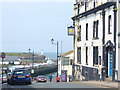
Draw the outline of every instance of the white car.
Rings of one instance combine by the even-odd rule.
[[[0,75],[1,82],[3,78],[3,81],[2,83],[6,83],[7,81],[7,75],[5,74],[4,73],[2,78],[2,75]]]

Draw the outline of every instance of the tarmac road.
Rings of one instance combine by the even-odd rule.
[[[25,84],[17,85],[9,85],[6,83],[5,82],[2,86],[2,88],[106,88],[104,87],[92,85],[89,85],[77,83],[71,83],[61,82],[55,83],[57,82],[48,82],[44,83],[40,82],[34,82],[30,85],[23,85]]]

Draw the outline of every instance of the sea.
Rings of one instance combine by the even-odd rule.
[[[46,55],[46,58],[48,58],[52,60],[56,60],[57,58],[57,53],[55,52],[45,52],[43,53],[42,53],[45,57]],[[11,52],[14,53],[26,53],[24,52]],[[42,54],[40,53],[42,52],[35,52],[33,53],[40,54]],[[9,51],[8,53],[10,53]]]
[[[44,52],[43,55],[47,57],[45,58],[48,58],[52,60],[56,60],[57,58],[57,53],[55,52]],[[41,54],[41,52],[36,52],[36,54]]]

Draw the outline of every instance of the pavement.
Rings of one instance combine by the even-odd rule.
[[[119,89],[117,90],[120,90],[120,83],[116,82],[108,81],[75,81],[74,83],[88,84],[91,85],[99,86],[107,88],[118,88],[119,86]],[[68,83],[72,83],[74,82],[70,82]]]

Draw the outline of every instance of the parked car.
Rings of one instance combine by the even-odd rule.
[[[2,82],[2,83],[6,83],[7,81],[7,75],[5,74],[4,73],[2,78],[2,75],[0,75],[0,79]],[[2,80],[3,78],[3,81]]]
[[[7,83],[12,85],[18,83],[20,83],[31,84],[32,79],[30,73],[29,74],[28,70],[24,69],[17,69],[19,70],[14,70],[9,76],[8,74]]]
[[[47,78],[43,75],[40,75],[36,78],[36,82],[47,82]]]

